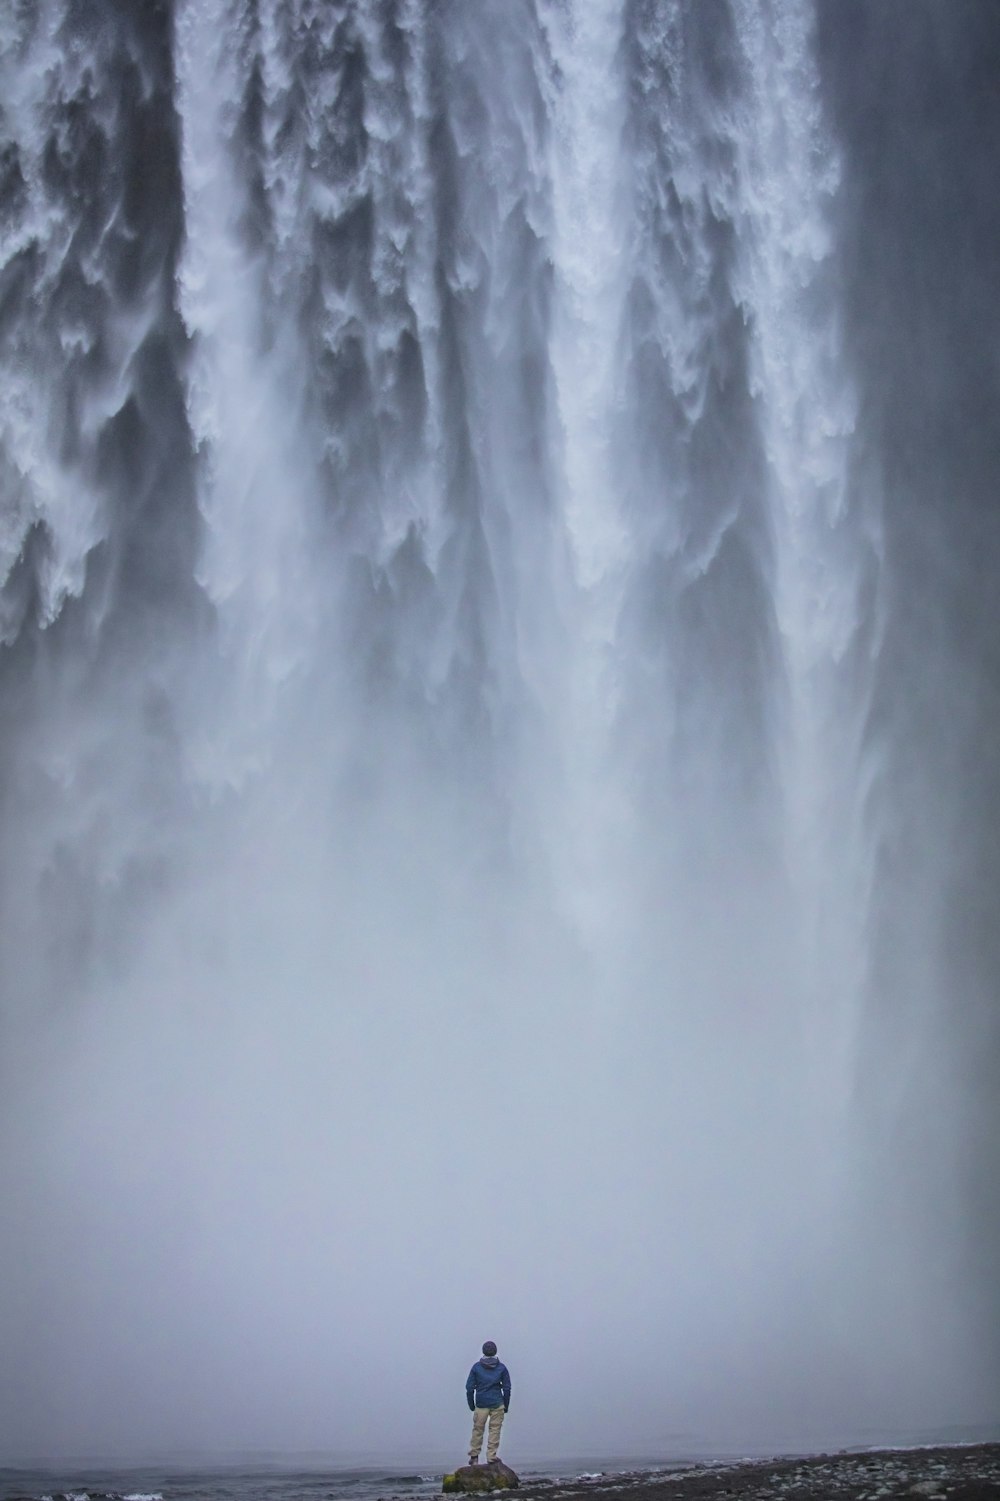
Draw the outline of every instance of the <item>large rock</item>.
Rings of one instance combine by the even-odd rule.
[[[445,1493],[452,1492],[474,1493],[518,1488],[519,1484],[519,1477],[511,1468],[498,1459],[484,1465],[465,1465],[444,1476],[442,1488]]]

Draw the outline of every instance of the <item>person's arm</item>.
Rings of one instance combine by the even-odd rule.
[[[511,1382],[509,1372],[505,1365],[503,1366],[501,1377],[501,1390],[505,1412],[509,1409],[509,1405],[511,1392]]]
[[[475,1410],[475,1391],[476,1387],[475,1374],[475,1365],[470,1371],[466,1384],[466,1390],[468,1406],[471,1412]]]

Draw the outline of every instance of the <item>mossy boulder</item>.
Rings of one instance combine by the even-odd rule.
[[[515,1472],[501,1461],[497,1460],[484,1465],[465,1465],[444,1476],[442,1486],[443,1493],[471,1493],[513,1489],[519,1487],[519,1478]]]

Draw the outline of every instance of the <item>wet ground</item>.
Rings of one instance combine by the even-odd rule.
[[[834,1453],[802,1458],[784,1458],[698,1466],[653,1476],[648,1473],[626,1474],[555,1484],[525,1484],[518,1496],[548,1501],[564,1498],[597,1501],[606,1496],[611,1501],[827,1501],[894,1501],[898,1498],[918,1498],[922,1501],[982,1501],[1000,1497],[1000,1443],[970,1446]]]

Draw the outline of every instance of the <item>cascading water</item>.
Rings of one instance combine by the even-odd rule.
[[[804,1444],[983,1417],[995,1375],[988,1340],[970,1336],[984,1271],[960,1294],[968,1241],[929,1223],[905,1126],[922,1100],[948,1123],[928,1179],[960,1220],[961,1052],[937,1075],[925,1057],[872,1105],[873,1058],[908,1030],[879,1020],[917,968],[942,972],[946,862],[928,845],[908,882],[885,886],[904,806],[891,779],[913,752],[883,668],[903,556],[861,401],[882,367],[850,325],[851,189],[865,162],[836,128],[837,72],[819,42],[837,21],[800,0],[178,0],[145,8],[49,0],[2,17],[0,341],[2,897],[4,1442],[26,1451],[258,1446],[375,1449],[388,1371],[415,1360],[421,1375],[392,1444],[446,1449],[467,1348],[491,1333],[522,1373],[521,1443],[536,1451],[671,1452],[692,1439]],[[598,1352],[602,1374],[568,1419],[555,1372]],[[943,1004],[924,990],[910,1021],[939,1035]]]

